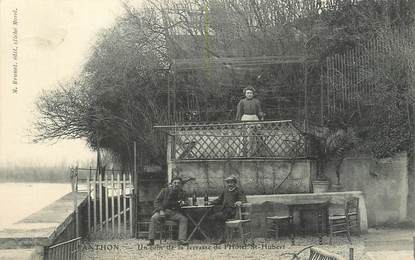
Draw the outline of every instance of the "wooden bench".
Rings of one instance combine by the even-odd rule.
[[[311,247],[310,249],[310,253],[309,260],[345,260],[345,258],[341,256],[327,251],[320,248],[315,247]]]

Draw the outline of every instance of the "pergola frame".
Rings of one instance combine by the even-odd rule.
[[[182,71],[207,70],[211,70],[212,66],[219,68],[221,66],[226,68],[233,67],[246,68],[265,65],[299,64],[302,64],[304,76],[303,86],[304,96],[304,123],[303,121],[304,132],[307,132],[309,123],[308,108],[308,65],[318,63],[318,60],[314,59],[310,59],[305,55],[289,55],[285,56],[267,56],[245,57],[217,57],[205,58],[183,59],[173,59],[172,65],[173,89],[172,91],[169,77],[168,92],[168,106],[169,124],[177,124],[172,116],[171,106],[173,105],[173,116],[176,111],[176,93],[177,89],[176,74]],[[323,88],[322,84],[320,88]]]

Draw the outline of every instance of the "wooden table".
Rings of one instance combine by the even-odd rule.
[[[207,239],[209,239],[209,236],[205,233],[201,227],[201,225],[207,216],[208,214],[214,206],[215,205],[199,205],[197,206],[184,206],[180,208],[184,210],[184,211],[186,215],[195,226],[194,228],[188,237],[186,241],[188,242],[192,238],[196,231],[198,231]],[[202,211],[203,213],[201,217],[200,217],[198,221],[195,220],[192,215],[193,214],[191,213],[196,211]]]
[[[313,193],[280,194],[254,195],[247,195],[247,200],[254,205],[261,204],[268,201],[274,203],[284,204],[287,205],[293,202],[298,201],[306,202],[315,201],[330,201],[330,207],[337,204],[344,205],[344,202],[352,198],[359,198],[359,220],[362,233],[367,233],[368,228],[367,215],[367,211],[366,206],[365,197],[362,191],[346,191],[344,192],[335,192]]]
[[[323,218],[324,213],[327,219],[328,214],[329,202],[327,199],[322,201],[293,201],[285,204],[289,207],[289,214],[291,223],[293,223],[293,214],[296,210],[300,212],[300,224],[304,229],[304,220],[302,214],[303,211],[313,211],[317,213],[317,226],[319,237],[319,244],[321,245],[323,242],[323,230],[322,226]],[[291,230],[292,238],[292,244],[294,244],[294,239],[296,231],[295,226],[293,224],[294,230]]]

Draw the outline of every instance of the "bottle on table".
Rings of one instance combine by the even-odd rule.
[[[195,190],[193,190],[192,199],[192,204],[193,206],[197,206],[197,199]]]
[[[209,201],[208,192],[209,191],[205,190],[204,199],[204,204],[205,206],[209,205]]]

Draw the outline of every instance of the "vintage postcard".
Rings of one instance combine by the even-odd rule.
[[[363,259],[414,259],[415,231],[415,45],[414,22],[415,4],[409,0],[146,0],[0,0],[0,208],[0,259],[306,259]]]

